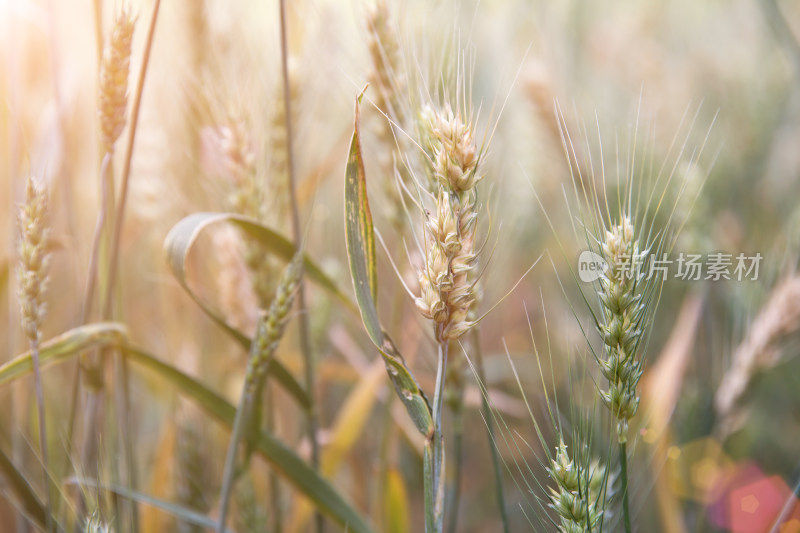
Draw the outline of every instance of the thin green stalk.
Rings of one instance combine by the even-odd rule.
[[[219,509],[219,519],[217,527],[217,533],[224,533],[229,504],[235,479],[235,465],[239,444],[243,436],[246,425],[245,423],[249,418],[254,403],[251,389],[246,382],[243,387],[239,404],[234,421],[230,440],[227,451],[223,474],[223,481],[220,498]]]
[[[631,528],[629,507],[628,488],[627,457],[626,442],[622,441],[618,444],[620,445],[621,487],[623,508],[623,517],[625,532],[627,533],[631,533]]]
[[[287,28],[286,15],[286,0],[279,0],[280,16],[280,35],[281,61],[286,137],[286,149],[292,229],[295,246],[299,251],[301,245],[302,235],[300,224],[299,207],[296,190],[296,181],[293,145],[293,131],[288,64]],[[299,311],[299,329],[300,345],[304,360],[305,384],[310,403],[307,415],[309,440],[311,445],[311,463],[315,470],[319,470],[319,462],[318,421],[314,398],[315,382],[315,375],[312,348],[310,340],[310,327],[306,310],[306,303],[303,277],[301,276],[298,286],[297,296]],[[321,533],[324,529],[323,515],[317,510],[315,514],[316,532]]]
[[[55,531],[53,519],[52,485],[50,480],[48,464],[48,452],[43,388],[39,360],[39,345],[38,340],[31,340],[31,349],[35,391],[37,403],[37,410],[40,450],[41,455],[44,484],[46,512],[46,531],[49,533]]]
[[[441,417],[448,351],[448,341],[443,341],[438,344],[438,363],[432,415],[433,421],[433,433],[426,439],[424,453],[425,512],[426,520],[426,533],[441,533],[443,529],[444,505],[444,480],[445,456],[441,423]]]
[[[448,533],[455,533],[457,530],[457,521],[461,495],[461,487],[463,463],[463,452],[464,416],[463,401],[464,389],[459,377],[459,382],[455,385],[453,393],[456,397],[451,408],[453,415],[453,443],[454,467],[454,477],[451,489],[450,505],[447,522],[448,526]]]
[[[426,439],[423,451],[423,467],[424,489],[425,533],[436,533],[436,519],[434,511],[435,490],[434,467],[433,465],[434,461],[433,440],[436,434],[435,432],[429,439]]]
[[[504,488],[502,471],[500,459],[497,448],[495,445],[495,436],[494,419],[489,402],[487,394],[481,394],[481,409],[487,430],[488,442],[492,460],[494,475],[496,497],[504,533],[509,533],[509,526],[507,512],[505,506]],[[478,329],[473,327],[473,340],[474,344],[473,349],[475,354],[476,370],[481,383],[486,386],[485,370]]]
[[[273,531],[283,531],[283,517],[281,491],[279,479],[274,470],[270,469],[269,476],[269,487],[271,500],[272,512]],[[274,434],[274,425],[275,411],[274,392],[269,387],[264,392],[266,396],[267,411],[266,416],[266,426],[267,430],[270,434]]]

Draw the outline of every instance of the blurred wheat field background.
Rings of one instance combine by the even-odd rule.
[[[527,531],[800,532],[800,360],[797,356],[800,312],[800,5],[788,0],[604,2],[361,0],[232,1],[208,0],[50,1],[0,0],[0,228],[0,333],[5,349],[0,368],[0,531],[285,531],[430,532]],[[689,254],[703,263],[697,280],[680,275]],[[606,269],[584,280],[586,251]],[[664,277],[646,275],[658,259],[670,263]],[[757,258],[757,270],[738,271],[739,260]]]

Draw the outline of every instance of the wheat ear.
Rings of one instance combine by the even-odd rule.
[[[477,147],[473,138],[471,124],[463,122],[447,105],[440,113],[427,108],[424,117],[428,125],[433,155],[432,174],[435,178],[436,196],[436,210],[426,218],[424,239],[426,263],[419,273],[420,295],[415,302],[418,309],[425,317],[434,321],[436,338],[440,343],[457,339],[474,325],[467,318],[476,297],[474,287],[476,269],[475,236],[477,218],[475,185],[481,178],[478,169]]]
[[[37,185],[33,177],[29,176],[26,183],[25,202],[18,207],[17,219],[20,236],[18,247],[19,259],[18,282],[21,322],[23,330],[30,344],[34,374],[34,383],[37,406],[39,440],[47,508],[47,531],[53,531],[53,510],[48,463],[48,451],[43,387],[39,357],[39,347],[41,339],[41,328],[46,312],[44,296],[48,280],[50,257],[46,247],[46,243],[49,232],[47,224],[48,202],[47,191],[44,185]]]
[[[101,139],[106,153],[112,153],[116,142],[125,127],[128,92],[128,85],[132,40],[135,22],[135,18],[127,7],[123,7],[118,13],[108,42],[102,54],[99,77],[100,81],[99,92],[98,113],[100,121]]]
[[[556,450],[556,454],[547,470],[550,476],[556,483],[556,488],[550,488],[550,500],[549,507],[559,515],[560,521],[557,529],[562,533],[580,533],[591,532],[600,521],[603,511],[597,508],[596,503],[599,499],[605,474],[604,468],[596,460],[589,464],[582,464],[577,460],[570,457],[566,444],[562,440]]]
[[[605,321],[600,327],[606,349],[606,359],[600,363],[601,371],[608,381],[608,389],[602,392],[602,400],[618,421],[617,432],[620,443],[627,441],[628,421],[637,413],[639,402],[637,385],[642,373],[641,363],[636,356],[636,350],[642,333],[639,326],[644,307],[636,290],[639,279],[639,268],[642,258],[635,236],[633,226],[628,218],[623,218],[620,224],[607,231],[602,247],[602,254],[608,266],[606,273],[600,280],[599,296],[602,303]]]
[[[617,430],[622,487],[623,519],[626,532],[631,532],[628,494],[627,453],[627,437],[629,421],[637,412],[640,400],[637,387],[642,374],[642,365],[636,354],[642,334],[640,327],[645,310],[640,293],[642,287],[640,270],[645,255],[640,249],[634,227],[628,217],[623,217],[620,222],[607,231],[601,243],[601,254],[608,267],[600,280],[598,295],[602,304],[602,323],[598,324],[604,341],[606,358],[599,360],[601,372],[608,381],[608,389],[600,391],[602,401],[617,420]]]
[[[227,123],[217,129],[222,157],[222,171],[233,188],[228,200],[229,208],[235,212],[263,222],[266,217],[263,186],[257,181],[255,142],[244,122],[240,120],[230,119]],[[261,243],[246,237],[244,259],[252,277],[252,286],[260,308],[267,309],[275,291],[275,279],[278,275],[270,252]]]
[[[434,335],[438,344],[438,366],[432,413],[434,426],[432,434],[426,437],[424,460],[426,515],[426,533],[442,532],[444,511],[444,475],[445,457],[441,421],[442,404],[450,341],[457,340],[475,324],[469,319],[471,309],[476,299],[474,286],[476,274],[475,234],[477,218],[475,185],[480,179],[478,164],[478,150],[472,134],[472,125],[453,112],[448,105],[441,110],[426,108],[422,117],[432,155],[430,174],[431,195],[436,199],[435,212],[426,215],[424,230],[425,264],[419,269],[420,296],[414,300],[420,313],[433,322]]]

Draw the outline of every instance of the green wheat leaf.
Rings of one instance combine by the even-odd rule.
[[[345,174],[345,211],[346,241],[350,270],[361,316],[369,337],[382,354],[388,373],[398,395],[419,431],[426,436],[434,429],[430,407],[426,399],[400,353],[382,327],[379,320],[376,306],[377,292],[377,274],[375,254],[375,241],[373,223],[368,201],[365,172],[362,158],[359,123],[359,104],[363,93],[357,97],[355,108],[354,132],[351,142]]]

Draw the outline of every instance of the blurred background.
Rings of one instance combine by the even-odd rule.
[[[461,102],[475,111],[477,138],[486,138],[479,231],[485,241],[479,315],[500,302],[479,325],[488,393],[494,406],[510,530],[531,530],[528,513],[546,514],[546,473],[535,459],[542,451],[530,416],[536,416],[553,448],[559,443],[544,401],[557,399],[565,421],[599,412],[593,381],[598,376],[588,343],[600,346],[580,291],[592,293],[574,277],[578,254],[585,246],[573,180],[616,191],[631,170],[645,192],[638,208],[651,213],[660,200],[673,213],[674,252],[762,255],[757,280],[666,281],[643,354],[642,406],[632,429],[632,506],[638,531],[800,532],[800,507],[795,496],[800,478],[800,343],[800,280],[796,272],[800,241],[800,4],[789,0],[547,2],[530,0],[438,2],[400,0],[383,5],[398,58],[393,84],[405,113],[449,90],[454,72],[463,73]],[[265,224],[290,238],[278,2],[175,0],[160,5],[132,155],[114,312],[133,342],[235,402],[239,393],[248,355],[203,313],[176,281],[165,260],[164,238],[177,221],[196,211],[237,211],[247,193],[229,170],[231,138],[240,143],[259,182],[257,214]],[[52,254],[43,339],[100,319],[99,305],[82,317],[93,239],[101,202],[98,106],[99,39],[107,39],[120,2],[0,0],[0,296],[0,331],[6,362],[29,349],[19,324],[15,214],[30,174],[48,185],[50,199],[48,248]],[[373,214],[387,248],[379,249],[380,313],[424,390],[432,392],[437,362],[429,324],[417,313],[388,257],[415,292],[418,251],[411,234],[398,225],[392,202],[391,145],[419,159],[413,127],[388,139],[375,74],[375,8],[369,0],[296,0],[288,8],[288,49],[297,190],[307,252],[348,296],[352,294],[344,240],[343,180],[356,96],[370,80],[363,107],[364,156]],[[326,478],[381,531],[421,531],[423,523],[421,441],[395,396],[357,315],[317,286],[309,285],[306,305],[316,366],[321,445],[339,453]],[[129,435],[140,492],[214,515],[229,434],[154,374],[132,370]],[[223,223],[202,234],[185,263],[188,283],[200,298],[243,332],[252,334],[259,304],[245,263],[246,239]],[[463,467],[457,531],[501,531],[480,390],[460,348],[452,370],[463,384]],[[297,496],[287,484],[270,500],[269,464],[256,458],[235,496],[236,531],[305,530]],[[37,484],[33,383],[27,378],[0,387],[0,445]],[[43,371],[51,456],[81,471],[66,439],[75,361]],[[301,411],[283,391],[274,387],[272,432],[303,458],[310,455]],[[138,83],[153,2],[129,1],[137,20],[133,37],[129,93]],[[277,356],[296,377],[304,373],[294,319]],[[141,505],[140,531],[173,531],[180,519]],[[130,123],[113,154],[111,169],[119,187]],[[0,524],[21,524],[12,496],[0,502]],[[599,453],[609,444],[607,422],[599,415],[593,443]],[[102,447],[100,463],[111,470],[119,450],[110,442]],[[100,440],[120,432],[109,411]],[[422,215],[411,206],[408,217],[419,229]]]

